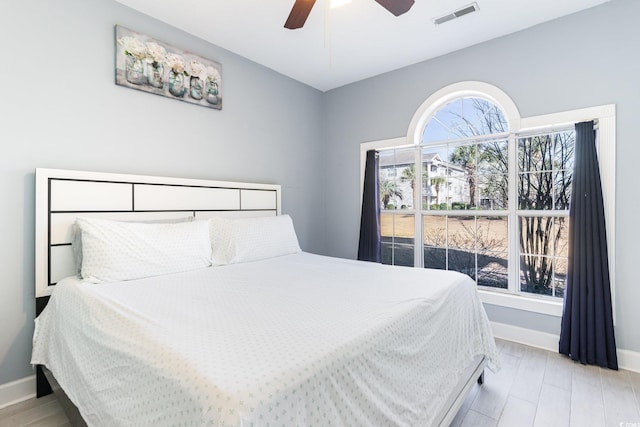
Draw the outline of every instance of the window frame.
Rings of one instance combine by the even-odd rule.
[[[504,111],[509,127],[507,140],[509,145],[509,166],[517,173],[517,139],[522,136],[534,133],[553,132],[571,127],[578,122],[594,120],[597,128],[596,143],[600,168],[605,211],[609,266],[613,309],[615,318],[616,307],[615,300],[615,197],[616,109],[614,104],[605,105],[521,118],[517,108],[508,95],[498,88],[487,83],[470,81],[453,84],[434,93],[417,109],[412,119],[406,136],[376,141],[365,142],[360,145],[361,160],[360,165],[360,205],[361,207],[366,152],[371,149],[416,148],[416,176],[422,176],[421,148],[430,144],[421,144],[422,134],[427,124],[439,109],[449,102],[461,97],[476,97],[485,99],[498,105]],[[541,295],[537,295],[519,291],[518,245],[516,240],[520,210],[516,207],[508,209],[509,259],[510,270],[508,289],[502,289],[479,286],[478,291],[482,301],[489,304],[560,317],[563,309],[563,299]],[[399,210],[390,212],[414,215],[416,235],[422,228],[422,209],[415,209],[421,206],[422,180],[415,180],[419,183],[414,196],[414,209]],[[414,254],[415,268],[422,268],[423,247],[422,234],[415,239]],[[509,203],[517,203],[517,190],[515,180],[509,179]],[[483,210],[474,210],[472,215],[483,216]],[[497,211],[487,211],[494,215]]]

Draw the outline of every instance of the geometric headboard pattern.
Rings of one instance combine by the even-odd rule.
[[[75,261],[71,245],[71,229],[76,217],[81,216],[135,221],[180,218],[192,216],[196,219],[205,219],[216,216],[225,217],[248,217],[281,215],[281,190],[279,185],[204,180],[49,169],[37,168],[36,173],[36,246],[35,260],[36,298],[50,295],[56,282],[65,277],[74,275],[76,271]]]

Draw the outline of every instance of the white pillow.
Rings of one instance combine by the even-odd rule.
[[[81,231],[83,258],[81,272],[81,278],[97,283],[130,280],[190,270],[211,266],[211,247],[208,221],[199,221],[179,223],[133,223],[91,218],[78,217],[76,222]]]
[[[74,258],[76,263],[77,273],[80,274],[82,266],[82,246],[81,231],[76,222],[71,227],[71,244],[74,254]],[[175,223],[190,222],[194,221],[194,217],[192,216],[169,219],[145,220],[135,221],[128,221],[126,222],[145,223]]]
[[[290,215],[282,215],[273,217],[246,218],[231,220],[220,218],[210,218],[210,223],[212,250],[212,265],[220,265],[255,261],[295,253],[300,253],[301,251]]]

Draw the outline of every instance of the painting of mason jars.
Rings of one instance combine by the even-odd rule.
[[[221,64],[179,49],[123,27],[116,24],[116,84],[216,109],[222,109],[221,82]]]

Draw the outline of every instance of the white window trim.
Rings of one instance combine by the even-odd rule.
[[[477,289],[483,303],[522,310],[559,317],[562,317],[563,303],[561,300],[552,301],[546,298],[529,296],[522,294],[516,294],[508,292],[495,290]]]
[[[407,137],[398,137],[400,138],[387,139],[362,143],[360,147],[360,206],[362,206],[362,200],[364,188],[364,181],[367,151],[372,150],[393,148],[391,147],[399,148],[408,146],[412,147],[414,143],[407,144]]]
[[[361,207],[366,157],[366,151],[373,149],[383,149],[407,147],[419,145],[426,124],[441,106],[454,99],[464,96],[477,96],[492,101],[502,108],[506,115],[509,123],[510,137],[530,131],[551,130],[584,121],[596,120],[598,132],[597,146],[604,202],[613,313],[616,319],[615,288],[615,232],[616,130],[616,106],[612,104],[521,118],[518,109],[509,96],[499,88],[483,82],[468,81],[450,85],[435,92],[417,109],[410,123],[406,136],[378,141],[363,142],[360,146],[361,157],[360,168],[360,205]],[[538,296],[479,288],[478,292],[484,303],[549,315],[558,317],[562,316],[563,302]]]

